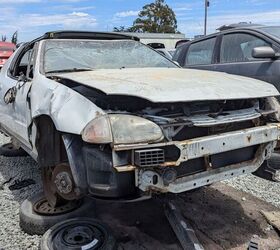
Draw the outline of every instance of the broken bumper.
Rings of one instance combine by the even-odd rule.
[[[211,167],[206,171],[179,178],[178,178],[173,182],[166,185],[161,175],[154,170],[138,167],[133,164],[130,166],[115,168],[119,171],[125,170],[123,171],[135,170],[136,176],[136,186],[140,188],[143,191],[155,190],[156,191],[178,193],[186,191],[239,175],[256,171],[260,167],[264,160],[269,158],[275,147],[277,142],[280,138],[280,124],[267,124],[269,125],[220,134],[203,137],[179,142],[171,142],[148,145],[119,145],[114,148],[116,151],[161,148],[172,145],[176,146],[180,151],[180,156],[175,162],[164,162],[158,167],[178,166],[182,163],[189,160],[213,155],[221,153],[249,147],[259,145],[257,152],[253,160],[223,167],[218,169],[211,169]]]

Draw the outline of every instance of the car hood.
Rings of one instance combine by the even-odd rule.
[[[146,99],[153,102],[186,102],[195,101],[218,100],[242,99],[275,96],[280,94],[273,85],[257,80],[224,73],[190,69],[174,68],[152,68],[130,69],[107,69],[68,73],[63,73],[56,76],[76,82],[99,90],[108,95],[123,95],[134,96]]]

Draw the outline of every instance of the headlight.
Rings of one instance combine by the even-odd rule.
[[[154,123],[146,119],[137,116],[125,115],[109,115],[111,123],[113,138],[115,144],[124,144],[145,143],[149,143],[159,141],[163,139],[163,135],[162,131],[160,127]]]
[[[101,116],[91,121],[85,128],[82,133],[82,139],[87,142],[89,143],[100,144],[107,144],[112,142],[113,141],[112,137],[111,128],[110,124],[109,117],[105,115],[106,116]]]
[[[91,121],[86,127],[83,132],[82,136],[83,140],[90,143],[101,144],[105,144],[109,143],[114,142],[114,144],[125,144],[146,143],[150,143],[160,141],[164,138],[162,131],[160,127],[154,123],[146,119],[137,116],[118,114],[114,115],[102,116]]]

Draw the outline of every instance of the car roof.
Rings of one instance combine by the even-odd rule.
[[[77,31],[65,30],[63,31],[53,31],[45,33],[44,35],[31,41],[30,44],[33,43],[43,40],[56,39],[80,39],[99,40],[130,40],[141,41],[138,37],[126,35],[115,32],[101,32],[81,31]]]
[[[271,34],[269,34],[260,28],[271,27],[280,27],[280,26],[269,26],[257,24],[240,23],[238,24],[224,25],[217,29],[218,31],[214,33],[192,40],[184,44],[190,44],[194,42],[197,42],[205,40],[209,38],[217,36],[217,35],[229,33],[237,31],[256,31],[267,34],[267,35],[271,37]],[[226,27],[228,28],[225,28]]]
[[[250,28],[263,27],[264,25],[250,23],[244,22],[240,22],[242,23],[237,23],[226,25],[224,25],[220,27],[216,30],[221,31],[222,31],[238,28]]]

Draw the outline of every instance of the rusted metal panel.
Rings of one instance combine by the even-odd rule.
[[[197,138],[183,141],[174,141],[161,143],[149,144],[116,145],[114,145],[114,150],[119,151],[140,149],[151,148],[155,148],[174,145],[182,150],[188,148],[189,152],[193,152],[190,154],[197,156],[196,158],[200,157],[204,155],[217,153],[224,152],[232,150],[239,148],[247,147],[267,142],[274,141],[280,139],[280,128],[278,123],[273,123],[263,126],[257,127],[214,135]],[[194,152],[193,149],[196,148],[200,151]],[[230,143],[224,145],[222,144],[227,141]],[[193,157],[188,157],[188,159],[193,159]],[[218,148],[217,145],[221,145]],[[202,147],[204,147],[202,151]],[[203,145],[201,144],[206,143]],[[201,147],[198,146],[201,145]]]
[[[217,72],[176,68],[151,68],[127,69],[105,69],[86,72],[80,72],[61,74],[59,76],[66,79],[70,79],[77,82],[100,90],[109,95],[127,95],[140,97],[155,102],[171,102],[217,100],[226,100],[250,98],[256,98],[272,96],[280,95],[273,85],[253,79]]]
[[[183,142],[176,145],[181,151],[181,155],[178,161],[179,163],[183,161],[202,157],[206,155],[212,155],[233,150],[252,146],[270,142],[273,141],[277,141],[279,138],[280,132],[277,125],[267,125],[265,126],[257,127],[243,130],[210,136],[195,139]]]
[[[153,190],[155,191],[164,192],[179,193],[183,192],[224,180],[246,174],[254,172],[261,166],[265,159],[269,158],[277,142],[272,142],[260,146],[255,156],[254,160],[248,162],[244,162],[237,164],[235,164],[218,169],[213,169],[192,175],[179,178],[177,178],[175,182],[169,184],[168,186],[164,184],[164,180],[156,171],[136,169],[136,185],[143,191]],[[157,183],[153,183],[154,176],[157,176]]]

